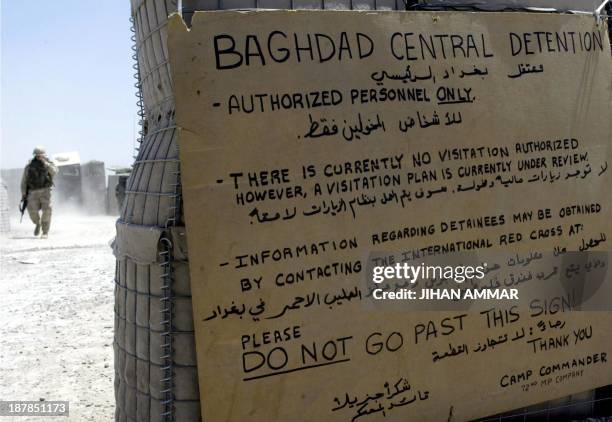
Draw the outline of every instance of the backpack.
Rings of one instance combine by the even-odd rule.
[[[26,178],[28,189],[33,190],[47,188],[53,186],[53,181],[51,176],[48,170],[44,164],[40,160],[33,159],[29,164]]]

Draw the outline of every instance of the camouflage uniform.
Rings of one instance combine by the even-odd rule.
[[[36,226],[34,234],[38,235],[42,226],[43,237],[47,235],[50,227],[52,211],[51,200],[51,188],[53,184],[53,178],[57,172],[57,167],[45,158],[40,160],[35,156],[25,167],[21,183],[21,189],[23,198],[27,195],[28,202],[27,207],[28,213],[32,221]],[[44,156],[44,149],[38,148],[33,151],[36,156]],[[38,213],[42,209],[42,216]]]

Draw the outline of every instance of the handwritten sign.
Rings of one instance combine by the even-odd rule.
[[[541,298],[520,311],[492,306],[479,312],[414,312],[366,306],[366,259],[374,253],[413,251],[411,257],[481,250],[517,253],[516,264],[536,260],[535,250],[562,257],[572,251],[607,251],[612,191],[610,174],[612,122],[610,118],[612,61],[606,27],[591,17],[541,14],[269,11],[196,13],[189,31],[176,15],[169,23],[169,45],[175,92],[187,230],[202,405],[204,420],[466,420],[605,385],[612,379],[611,313],[576,312],[571,297]],[[607,259],[569,267],[578,272],[596,267],[606,272]],[[540,283],[550,277],[541,271]]]

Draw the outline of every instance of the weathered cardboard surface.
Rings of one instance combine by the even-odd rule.
[[[169,22],[169,45],[180,133],[180,149],[203,416],[205,420],[408,420],[465,420],[578,392],[612,382],[612,366],[608,361],[541,374],[541,368],[612,351],[609,337],[612,321],[610,313],[567,312],[534,316],[523,312],[517,321],[490,328],[484,315],[470,314],[459,324],[453,313],[370,311],[347,292],[360,292],[363,273],[326,277],[283,286],[275,285],[277,275],[333,263],[363,260],[371,251],[399,251],[476,238],[490,239],[493,248],[515,251],[577,250],[610,230],[610,118],[612,60],[605,28],[590,17],[530,14],[327,12],[197,12],[189,31],[177,16]],[[342,32],[367,34],[375,44],[374,53],[363,60],[296,61],[294,56],[281,64],[251,56],[250,66],[216,70],[213,39],[218,34],[231,34],[243,50],[246,35],[264,35],[280,30],[289,36],[322,33],[338,41]],[[519,158],[548,157],[587,152],[587,160],[574,165],[520,172],[514,168],[497,179],[495,175],[407,184],[407,173],[415,171],[413,154],[430,151],[433,163],[415,170],[458,171],[458,166],[498,161],[490,157],[441,163],[437,153],[447,147],[507,146],[514,166]],[[383,206],[381,199],[391,187],[317,196],[312,185],[341,179],[320,175],[325,164],[404,155],[402,170],[384,170],[366,175],[401,174],[402,187],[411,194],[404,207],[390,199]],[[430,35],[457,34],[487,40],[478,57],[398,60],[390,53],[389,40],[395,32]],[[308,92],[334,89],[343,92],[343,102],[336,106],[249,113],[227,113],[230,95]],[[508,33],[540,32],[600,33],[604,44],[597,51],[512,53]],[[249,187],[246,173],[288,168],[290,182],[266,187],[302,186],[307,197],[237,204],[236,194],[264,188]],[[372,234],[444,221],[504,214],[504,225],[414,237],[373,245]],[[350,104],[350,88],[413,87],[427,88],[431,102]],[[239,268],[237,256],[329,241],[327,252]],[[515,155],[515,142],[577,138],[578,150]],[[437,105],[435,90],[441,86],[471,88],[473,103]],[[299,326],[300,338],[257,346],[240,344],[243,336],[255,335],[260,344],[264,333]],[[559,218],[559,208],[586,203],[600,203],[600,213]],[[552,350],[534,352],[530,338],[562,338],[567,335],[568,343]],[[477,352],[477,345],[504,334],[514,337],[523,328],[526,337]],[[440,125],[415,124],[401,133],[399,123],[424,114],[429,122],[436,110]],[[248,371],[243,366],[243,352],[248,366],[257,361],[258,353],[270,354],[270,366]],[[561,235],[531,240],[533,230],[553,228],[563,226]],[[469,352],[434,361],[433,356],[465,343]],[[333,251],[330,242],[356,238],[359,248]],[[500,245],[500,235],[522,232],[521,242]],[[513,223],[512,213],[534,211],[531,221]],[[574,344],[574,329],[592,330],[592,337]],[[520,64],[544,69],[513,78]],[[503,380],[532,371],[530,376],[503,388]],[[479,186],[487,178],[489,187],[459,192],[458,184]],[[316,177],[303,179],[302,165],[317,168]],[[369,132],[363,127],[375,121],[377,113],[385,123],[385,132],[371,124]],[[378,85],[371,74],[384,70],[391,76]],[[564,325],[540,334],[537,329],[539,323]],[[551,208],[551,218],[538,220],[538,209]],[[461,113],[461,123],[451,124],[447,113]],[[581,233],[569,235],[571,224],[584,224]],[[590,243],[594,249],[609,250],[606,241]],[[244,172],[236,187],[231,173]],[[560,178],[542,181],[549,170]],[[316,358],[302,352],[316,347]],[[468,76],[476,68],[488,74]],[[427,326],[431,335],[415,334]],[[429,65],[436,80],[426,78]],[[262,277],[260,289],[251,280]],[[435,193],[444,185],[448,192]]]

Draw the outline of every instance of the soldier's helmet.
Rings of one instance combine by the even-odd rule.
[[[33,155],[45,155],[46,153],[46,152],[43,146],[36,146],[33,151]]]

